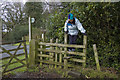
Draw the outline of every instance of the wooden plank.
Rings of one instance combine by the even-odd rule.
[[[26,42],[26,40],[19,40],[21,41],[12,42],[4,43],[0,44],[1,45],[12,44],[14,44]]]
[[[53,41],[53,39],[50,39],[50,43],[54,42]],[[54,55],[51,51],[50,56],[54,56]],[[50,46],[50,50],[54,49],[52,48],[54,47]],[[52,66],[54,65],[51,66],[50,64],[49,67],[50,68],[54,67]],[[53,62],[53,59],[50,59],[51,62]]]
[[[43,46],[41,44],[40,47],[42,50]],[[42,56],[43,53],[41,50],[40,53]],[[40,60],[44,60],[42,59],[44,58],[40,57]],[[42,63],[39,64],[42,66]]]
[[[42,57],[53,58],[53,56],[49,55],[42,54],[38,54],[38,56]]]
[[[18,48],[8,50],[9,52],[12,51],[24,49],[24,47],[19,48],[17,49]],[[3,50],[3,52],[4,52],[4,51]]]
[[[6,51],[15,51],[16,49],[19,50],[24,49],[24,47],[22,47],[18,49],[16,48],[8,50]],[[1,52],[0,51],[0,55],[2,53],[2,54],[6,52],[3,51]],[[3,48],[1,47],[0,47],[1,49]]]
[[[60,44],[52,43],[48,43],[40,42],[39,45],[48,45],[53,46],[64,47],[68,47],[81,48],[85,48],[85,46],[83,45],[77,45],[65,44]]]
[[[12,71],[20,68],[25,67],[26,66],[24,65],[17,67],[6,71],[2,73],[4,74],[4,73]]]
[[[84,52],[85,56],[83,56],[83,60],[85,60],[84,64],[83,62],[83,67],[87,66],[86,65],[86,58],[87,46],[87,37],[88,36],[84,35],[83,40],[83,44],[85,47],[83,50],[83,54]]]
[[[93,46],[94,53],[96,64],[97,70],[99,70],[100,72],[100,67],[99,63],[97,50],[96,45],[95,43]]]
[[[58,58],[57,54],[58,53],[55,53],[55,62],[57,62],[57,56]],[[56,44],[58,43],[58,39],[56,39]],[[58,50],[58,47],[56,45],[56,51]],[[55,68],[57,68],[57,65],[55,65]]]
[[[81,56],[85,56],[85,54],[84,53],[76,52],[65,51],[59,50],[52,50],[48,49],[50,50],[46,49],[42,49],[38,48],[39,51],[49,52],[53,53],[52,52],[60,54],[62,53],[65,54],[65,53],[68,54],[72,54]]]
[[[21,56],[26,54],[24,53],[19,54],[15,55],[15,57]],[[7,57],[5,57],[0,59],[1,60],[5,60],[10,58],[11,56]]]
[[[24,63],[15,56],[14,57],[12,54],[8,52],[8,54],[12,57],[13,56],[13,59],[14,58],[19,62],[24,65],[26,64]]]
[[[15,61],[11,63],[8,65],[14,64],[19,62],[17,61]],[[7,64],[5,64],[1,66],[0,67],[3,67]],[[23,61],[27,59],[25,59],[20,60]]]
[[[83,53],[77,52],[73,52],[67,51],[68,54],[78,55],[81,56],[85,56],[85,54]]]
[[[76,62],[80,62],[85,63],[85,60],[82,60],[74,58],[72,58],[68,59],[68,60]]]
[[[62,53],[60,53],[59,56],[59,62],[62,63]],[[60,49],[62,52],[62,47]],[[60,68],[62,68],[61,65]]]
[[[67,69],[68,67],[67,63],[67,59],[64,59],[64,69]],[[65,32],[64,37],[64,44],[67,44],[67,34]],[[67,54],[67,48],[65,46],[64,50],[65,52],[64,57],[67,57],[66,52]]]

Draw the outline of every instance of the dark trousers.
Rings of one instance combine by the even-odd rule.
[[[69,35],[69,44],[77,44],[76,39],[77,41],[77,35]],[[70,47],[69,47],[69,49],[75,49]]]

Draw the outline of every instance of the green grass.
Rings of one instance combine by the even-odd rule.
[[[83,67],[76,68],[66,69],[62,69],[58,67],[59,68],[49,68],[48,66],[44,66],[44,68],[43,67],[39,67],[44,69],[43,70],[45,72],[51,73],[55,73],[59,74],[64,78],[72,78],[72,76],[66,74],[68,74],[68,71],[72,70],[78,72],[79,72],[83,75],[84,75],[88,78],[118,78],[118,75],[114,73],[112,73],[108,71],[100,71],[90,68],[81,68]]]
[[[50,69],[48,65],[43,65],[45,66],[36,67],[33,69],[29,69],[29,72],[39,72],[39,69],[42,69],[44,71],[42,72],[55,73],[60,75],[64,78],[72,78],[72,76],[67,75],[68,71],[73,70],[81,73],[89,78],[118,78],[118,75],[114,73],[112,73],[108,71],[97,71],[96,69],[90,68],[86,68],[78,67],[80,68],[76,67],[78,68],[63,69],[62,69],[58,67],[59,68],[56,68],[52,67],[54,68],[51,67]],[[10,72],[8,73],[15,74],[17,72],[22,72],[26,71],[27,68],[25,67],[21,68],[20,68]],[[10,64],[12,65],[8,66],[7,70],[17,67],[23,65],[20,63],[16,63],[14,64]],[[2,64],[3,63],[4,64],[8,63],[9,60],[3,60]],[[18,57],[20,60],[25,58],[24,54],[23,56],[20,56]],[[13,59],[12,62],[16,61],[17,60]],[[24,63],[26,63],[25,60]]]
[[[7,73],[15,74],[17,72],[22,72],[26,71],[27,68],[25,67],[23,67],[9,72]],[[12,64],[7,67],[7,70],[12,69],[16,67],[22,66],[24,64],[22,64],[18,62],[19,63]],[[5,64],[7,64],[8,63],[10,59],[7,59],[2,61],[2,65]],[[24,59],[25,57],[25,55],[21,56],[16,57],[20,60]],[[16,59],[13,59],[11,62],[11,63],[16,61]],[[26,63],[25,59],[23,62],[26,64]],[[6,67],[1,67],[4,69]],[[7,74],[6,72],[5,74]]]
[[[83,73],[82,74],[87,76],[91,78],[118,78],[118,75],[115,74],[108,71],[101,71],[95,70],[91,68],[86,68],[82,69],[79,69],[79,72]]]

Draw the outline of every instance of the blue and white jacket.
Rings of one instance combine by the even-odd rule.
[[[82,32],[80,33],[85,33],[86,31],[83,27],[82,25],[76,17],[75,19],[75,25],[73,24],[68,23],[68,20],[66,20],[64,27],[64,31],[68,31],[68,34],[73,35],[78,35],[79,30]]]

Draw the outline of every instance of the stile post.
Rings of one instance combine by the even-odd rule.
[[[46,34],[42,33],[42,39],[44,43],[45,41],[45,35]]]
[[[57,62],[57,57],[58,57],[56,52],[55,55],[55,62]],[[56,39],[56,44],[58,43],[58,39]],[[58,47],[56,46],[56,50],[58,50]],[[57,68],[57,65],[55,65],[55,68]]]
[[[100,72],[100,67],[99,63],[97,50],[96,45],[95,43],[93,46],[94,53],[96,64],[97,70],[99,70]]]
[[[53,41],[53,39],[50,39],[50,43],[54,42]],[[54,56],[54,54],[52,53],[50,53],[50,56]],[[51,45],[50,47],[51,51],[53,48]],[[52,62],[53,62],[53,58],[49,60],[51,61]],[[54,65],[50,66],[48,67],[54,67],[52,66]]]
[[[64,37],[64,44],[67,44],[67,34],[65,32]],[[67,59],[64,59],[64,69],[67,69]],[[64,51],[67,51],[67,48],[65,46]],[[66,53],[64,53],[64,57],[67,57]]]
[[[59,62],[62,63],[62,53],[60,53],[59,56]],[[62,52],[62,47],[60,49]],[[60,68],[62,68],[61,65]]]
[[[40,46],[41,50],[43,47],[41,44]],[[41,52],[40,50],[40,54],[43,54],[42,50]],[[42,66],[42,62],[40,62],[40,66]],[[41,60],[44,58],[40,57],[40,61]]]
[[[42,34],[42,42],[44,42],[44,34]],[[41,44],[40,48],[42,49],[43,47]],[[40,60],[43,60],[42,56],[41,58],[40,56]],[[40,62],[40,66],[42,66],[42,62]],[[41,54],[43,54],[42,50],[40,53]]]
[[[35,39],[33,39],[30,41],[30,45],[28,46],[30,46],[29,55],[29,67],[34,67],[35,63],[35,56],[37,52],[36,46],[36,42]]]
[[[88,36],[84,35],[83,40],[83,44],[85,47],[84,49],[83,47],[83,52],[85,55],[83,58],[83,59],[85,62],[83,63],[83,67],[87,66],[86,65],[86,57],[87,47],[87,37]]]

